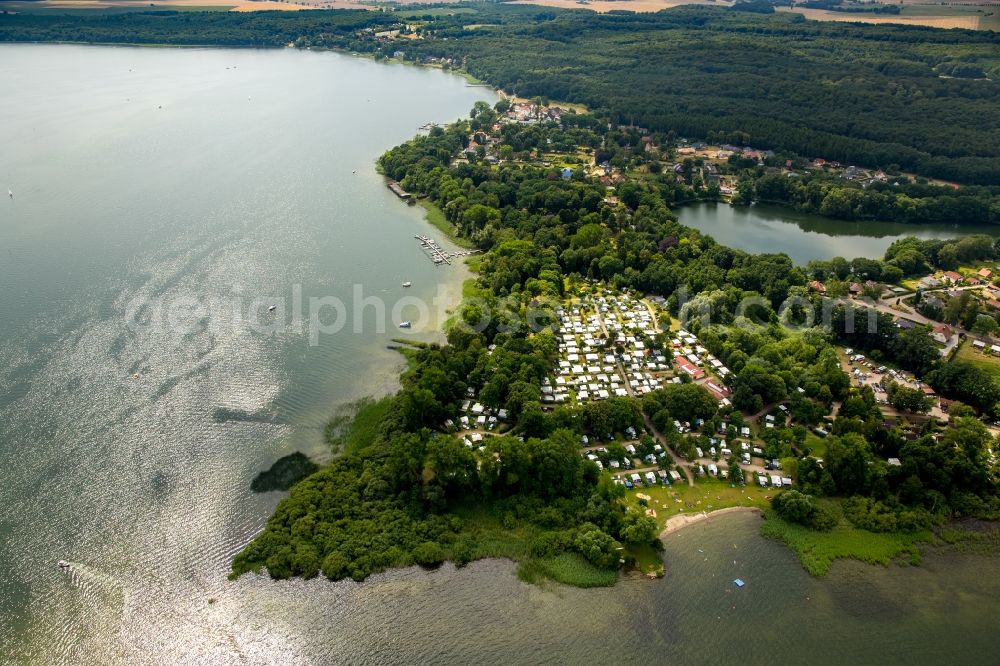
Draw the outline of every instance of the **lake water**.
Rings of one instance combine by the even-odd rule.
[[[1000,610],[1000,567],[995,560],[968,556],[928,557],[922,569],[838,565],[827,580],[809,579],[786,548],[758,537],[756,516],[726,516],[672,535],[665,554],[668,576],[659,582],[628,578],[612,590],[537,588],[518,582],[508,562],[487,561],[456,569],[393,571],[366,582],[272,581],[258,575],[227,581],[230,558],[261,529],[281,494],[250,494],[252,476],[292,450],[324,456],[320,429],[339,404],[392,389],[401,361],[385,345],[400,333],[390,322],[380,331],[374,305],[362,313],[366,325],[354,334],[354,285],[392,305],[403,296],[456,300],[462,269],[433,267],[411,236],[434,231],[389,193],[371,167],[379,152],[413,135],[419,124],[452,120],[489,94],[441,72],[386,65],[335,54],[290,51],[141,49],[40,45],[0,46],[0,183],[13,187],[15,198],[0,201],[0,645],[0,663],[77,664],[584,663],[761,661],[979,663],[996,647],[994,620]],[[302,300],[333,296],[346,304],[346,328],[310,339],[314,326],[289,324],[298,293]],[[413,336],[435,338],[441,314],[423,318],[412,303],[397,314],[415,321]],[[58,558],[73,562],[71,575],[55,568]],[[748,581],[746,589],[732,589],[736,575]]]
[[[892,242],[907,235],[924,239],[944,239],[979,233],[1000,236],[1000,227],[992,225],[923,225],[886,222],[849,222],[799,212],[791,208],[768,204],[755,204],[749,207],[715,203],[697,203],[678,207],[675,211],[681,223],[712,236],[718,243],[753,253],[785,252],[798,264],[804,264],[813,259],[827,259],[838,256],[850,259],[858,257],[881,258]]]
[[[415,321],[410,333],[377,321],[377,298],[385,301],[387,321],[402,297],[456,303],[465,267],[435,267],[419,248],[413,234],[435,235],[418,208],[403,206],[374,171],[374,159],[430,121],[450,122],[493,93],[437,71],[386,65],[334,53],[21,45],[0,47],[0,183],[0,436],[0,570],[0,655],[27,643],[39,664],[105,652],[135,661],[128,647],[190,641],[189,602],[222,592],[227,561],[264,523],[279,496],[252,496],[248,484],[256,473],[295,449],[323,456],[322,428],[338,405],[395,387],[402,357],[386,348],[393,336],[439,337],[440,315],[432,309],[424,319],[414,305],[399,309],[397,318]],[[310,309],[311,298],[335,298],[344,304],[344,329],[312,338],[311,313],[332,329],[340,316],[334,303]],[[63,558],[77,563],[78,581],[59,573],[54,562]],[[302,326],[291,324],[296,300],[303,302]]]

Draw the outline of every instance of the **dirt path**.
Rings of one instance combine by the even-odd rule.
[[[653,434],[655,440],[662,445],[669,455],[671,455],[675,463],[675,467],[685,475],[689,486],[695,486],[693,474],[689,465],[672,449],[667,440],[654,426],[649,416],[643,413],[643,420],[647,427]]]

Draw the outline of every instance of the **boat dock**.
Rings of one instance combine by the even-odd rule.
[[[390,190],[400,198],[404,200],[408,200],[413,196],[404,190],[397,181],[390,180],[387,185]]]
[[[422,248],[435,265],[445,264],[450,265],[453,259],[478,253],[481,250],[467,250],[450,253],[439,246],[434,240],[422,235],[415,235],[414,238],[418,240]]]

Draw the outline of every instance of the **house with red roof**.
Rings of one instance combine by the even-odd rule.
[[[821,281],[816,280],[809,282],[808,286],[809,290],[822,294],[826,294],[827,290],[824,284]]]
[[[947,344],[953,335],[953,331],[948,325],[942,324],[937,324],[932,330],[932,338],[943,344]]]
[[[687,359],[681,356],[675,356],[673,360],[678,369],[688,374],[691,378],[696,380],[704,377],[704,371],[699,368]]]

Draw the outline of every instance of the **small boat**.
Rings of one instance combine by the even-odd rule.
[[[10,199],[13,199],[14,197],[12,190],[9,188],[8,190],[8,194]]]
[[[270,305],[268,309],[269,312],[274,312],[276,309],[276,305]]]
[[[409,329],[412,325],[412,322],[408,320],[404,321],[399,324],[399,328]]]
[[[402,283],[402,287],[407,288],[411,287],[412,283],[409,281],[407,281]]]
[[[70,568],[70,564],[64,560],[59,560],[58,563],[58,567],[61,569],[66,570]]]

